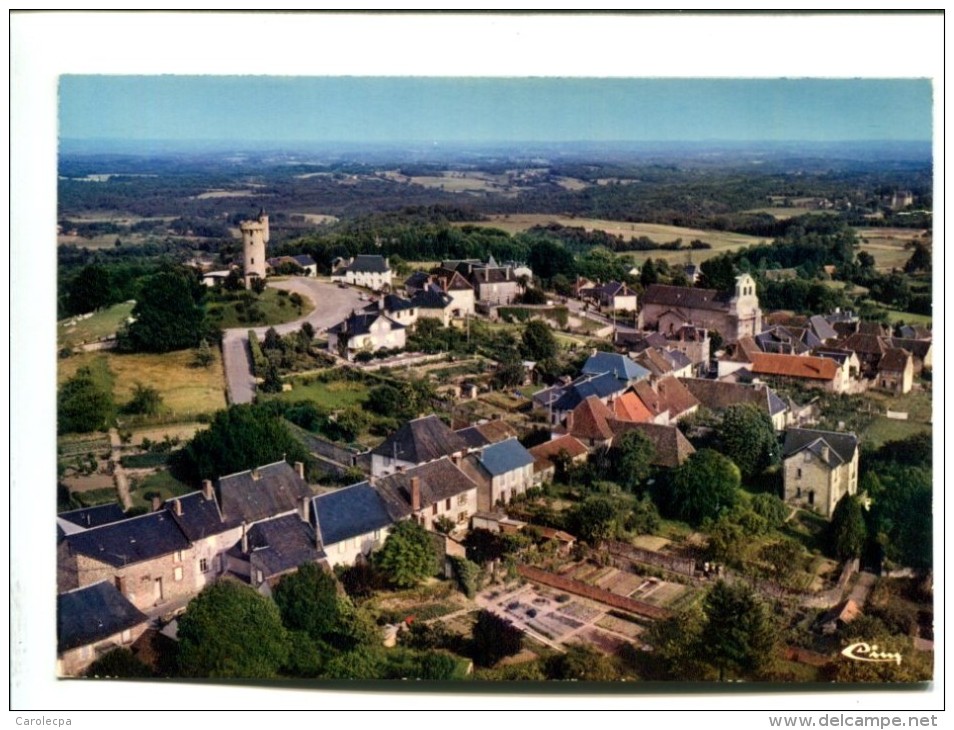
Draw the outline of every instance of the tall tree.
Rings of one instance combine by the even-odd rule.
[[[741,481],[739,469],[730,459],[711,449],[701,449],[693,454],[671,473],[668,504],[671,514],[694,525],[700,525],[706,518],[717,519],[720,514],[732,508],[738,502],[738,489]]]
[[[768,608],[751,588],[741,583],[729,584],[720,579],[709,591],[703,603],[705,619],[701,634],[705,639],[707,662],[718,669],[720,681],[724,681],[727,671],[745,677],[753,676],[770,664],[773,658],[777,634],[774,620]]]
[[[481,610],[472,633],[473,659],[481,666],[491,666],[497,663],[502,658],[519,653],[522,647],[522,632],[507,621],[487,610]]]
[[[68,286],[68,308],[71,313],[76,314],[91,312],[109,305],[115,302],[116,293],[114,289],[109,271],[104,265],[94,263],[84,267],[70,282]]]
[[[116,407],[111,390],[96,378],[90,368],[82,367],[60,387],[57,402],[58,414],[57,429],[59,433],[83,433],[98,430],[107,430],[115,417]]]
[[[242,404],[217,412],[209,428],[197,433],[175,459],[174,465],[183,479],[194,482],[203,479],[215,479],[221,476],[285,459],[304,462],[308,460],[307,453],[278,416],[264,406]]]
[[[160,353],[195,347],[208,332],[203,309],[199,303],[202,295],[201,284],[197,284],[189,273],[177,270],[161,272],[143,279],[140,284],[140,293],[133,311],[134,320],[120,335],[120,347],[132,351]]]
[[[638,491],[641,483],[652,473],[652,462],[655,457],[655,445],[643,434],[636,431],[627,431],[615,440],[611,452],[611,460],[615,467],[617,481],[625,488],[632,492]]]
[[[558,345],[551,328],[544,322],[540,320],[533,320],[527,323],[522,336],[522,349],[524,356],[531,360],[537,361],[546,360],[554,357],[557,353]]]
[[[724,410],[719,428],[716,430],[718,450],[731,458],[739,468],[743,478],[747,479],[759,475],[769,467],[778,463],[780,450],[774,428],[768,415],[756,406],[748,403],[731,405]]]
[[[376,567],[382,572],[393,585],[403,588],[416,586],[424,579],[435,574],[439,568],[436,553],[430,536],[422,526],[410,519],[398,523],[391,531],[381,549],[374,555]]]
[[[729,254],[724,254],[708,259],[700,264],[700,278],[698,283],[699,287],[715,289],[719,291],[734,291],[736,274],[733,256]]]
[[[864,517],[860,502],[856,496],[845,494],[835,506],[828,529],[828,542],[830,553],[840,560],[848,560],[859,557],[864,547],[867,535]]]
[[[275,603],[252,588],[227,578],[207,587],[188,604],[185,614],[179,620],[178,632],[180,672],[188,677],[233,678],[274,678],[289,656],[288,636]]]

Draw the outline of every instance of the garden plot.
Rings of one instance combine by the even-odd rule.
[[[654,578],[648,578],[643,581],[628,597],[661,607],[669,604],[688,590],[682,584],[671,583]]]
[[[645,631],[644,627],[632,621],[617,617],[610,614],[606,614],[595,623],[596,626],[626,637],[633,640],[639,636]]]
[[[622,638],[600,630],[594,626],[589,626],[581,631],[574,638],[574,642],[587,644],[597,649],[603,653],[611,655],[615,654],[624,646],[629,642]]]
[[[631,596],[644,581],[642,577],[623,571],[617,571],[615,575],[608,576],[600,583],[599,587],[619,595],[626,596]]]

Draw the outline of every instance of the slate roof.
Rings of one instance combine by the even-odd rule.
[[[385,273],[390,270],[388,263],[384,257],[379,255],[357,255],[352,263],[346,267],[347,271],[366,273]]]
[[[787,458],[807,448],[817,455],[822,458],[822,445],[829,445],[829,465],[833,467],[852,460],[858,445],[857,437],[853,433],[834,432],[809,429],[790,428],[786,430],[783,448],[783,458]]]
[[[355,311],[344,320],[327,329],[327,333],[342,334],[349,336],[368,334],[372,326],[379,318],[383,317],[392,330],[403,329],[405,326],[386,318],[375,303],[359,313]]]
[[[399,460],[417,464],[435,460],[467,449],[467,442],[453,431],[437,415],[429,415],[405,423],[393,434],[381,444],[372,450],[372,454],[392,457],[396,454]]]
[[[447,291],[460,291],[473,290],[473,286],[458,272],[454,271],[449,279],[444,282],[444,289]]]
[[[646,368],[638,364],[628,357],[617,353],[603,352],[596,352],[588,358],[582,369],[582,373],[586,375],[595,375],[605,373],[612,373],[618,380],[626,382],[638,380],[648,377],[650,373]]]
[[[291,257],[298,264],[303,267],[316,266],[316,262],[310,255],[306,254],[299,254]]]
[[[650,304],[686,308],[725,311],[732,294],[722,292],[712,289],[706,289],[694,287],[685,287],[656,284],[651,284],[646,290],[642,298],[644,306]]]
[[[482,466],[492,476],[499,476],[520,469],[533,463],[533,457],[521,443],[515,438],[511,438],[485,447],[479,455],[479,460]]]
[[[77,553],[117,567],[154,559],[181,550],[190,549],[190,542],[168,511],[163,510],[68,535],[64,538],[72,553]]]
[[[456,434],[463,439],[469,449],[475,449],[480,448],[490,443],[490,442],[480,431],[475,424],[468,427],[456,430]]]
[[[381,478],[376,482],[375,487],[392,507],[392,513],[400,511],[402,517],[411,513],[411,479],[415,477],[420,478],[421,502],[422,509],[442,500],[455,497],[460,494],[477,489],[478,484],[446,457],[438,460]]]
[[[616,435],[630,431],[636,431],[644,435],[653,443],[655,451],[651,465],[667,468],[675,468],[684,462],[696,450],[676,426],[668,426],[650,423],[638,423],[618,421],[614,420],[611,424]]]
[[[187,538],[193,542],[224,532],[241,524],[238,520],[228,521],[224,520],[214,499],[207,500],[201,492],[195,492],[166,501],[164,505]],[[176,513],[174,507],[174,501],[180,502],[182,515]]]
[[[809,318],[809,325],[817,337],[823,342],[829,339],[834,339],[838,337],[838,333],[830,323],[822,315],[815,315]]]
[[[810,330],[805,328],[784,326],[774,326],[758,334],[753,338],[764,352],[772,352],[786,354],[802,354],[817,346],[821,345],[821,340]]]
[[[884,352],[886,347],[881,337],[877,335],[858,332],[845,338],[838,343],[839,347],[851,350],[855,352],[861,357],[880,357]]]
[[[449,295],[429,289],[423,289],[423,290],[415,292],[410,301],[414,307],[428,309],[444,309],[448,307],[452,304],[453,300]]]
[[[57,649],[59,653],[97,642],[148,621],[148,617],[123,596],[111,581],[103,581],[57,595]]]
[[[377,302],[373,302],[366,306],[362,311],[367,312],[378,312],[382,311],[382,302],[384,312],[395,312],[413,308],[414,304],[409,300],[394,294],[386,294]]]
[[[117,503],[109,504],[83,508],[59,513],[58,517],[81,528],[88,529],[126,519],[126,515],[121,505]]]
[[[654,347],[651,347],[644,350],[636,356],[636,361],[655,377],[660,377],[672,371],[673,367],[669,359],[664,356],[660,350]]]
[[[764,353],[751,356],[752,364],[751,370],[756,375],[774,375],[809,379],[830,381],[836,377],[839,367],[837,363],[832,359],[821,357],[773,354]]]
[[[533,447],[528,450],[534,459],[534,474],[555,467],[554,459],[564,450],[573,460],[585,456],[588,452],[585,445],[571,435],[565,435]]]
[[[620,382],[613,373],[604,373],[599,375],[584,375],[569,384],[560,396],[553,404],[554,409],[560,411],[567,411],[573,409],[589,396],[595,396],[602,400],[620,392],[625,389],[625,384]]]
[[[516,280],[512,275],[512,270],[508,268],[493,268],[487,267],[485,268],[475,268],[471,274],[472,281],[479,285],[481,284],[494,283],[516,282]]]
[[[312,497],[312,491],[287,462],[281,461],[269,465],[223,477],[218,480],[217,491],[222,513],[227,520],[254,522],[298,509],[302,497]]]
[[[670,363],[674,371],[681,370],[692,365],[692,360],[683,352],[679,350],[662,350],[661,353]]]
[[[589,396],[572,411],[572,423],[567,423],[567,429],[571,436],[581,439],[589,439],[601,441],[606,441],[612,438],[613,432],[610,422],[613,418],[613,413],[604,403],[594,396]]]
[[[295,569],[305,563],[317,562],[325,557],[324,551],[318,548],[314,527],[302,520],[299,512],[295,512],[259,522],[250,527],[248,531],[248,557],[254,561],[255,567],[261,570],[266,578]],[[238,542],[229,553],[241,555],[242,542]]]
[[[682,414],[698,406],[699,402],[680,380],[671,375],[659,379],[653,386],[646,382],[637,383],[634,387],[634,391],[654,416],[667,412],[670,418],[676,418]]]
[[[893,348],[901,348],[910,352],[917,358],[922,360],[930,354],[932,347],[932,342],[928,340],[901,338],[889,338],[884,341]]]
[[[416,271],[406,278],[404,283],[405,289],[416,289],[414,290],[422,289],[430,280],[430,274],[422,271]]]
[[[924,340],[932,340],[932,331],[929,329],[921,325],[902,325],[899,329],[900,336],[905,339]]]
[[[649,347],[664,347],[667,343],[667,339],[662,333],[656,332],[625,332],[617,331],[615,337],[614,344],[620,347],[624,347],[633,352],[641,352]]]
[[[484,423],[480,423],[455,431],[466,442],[469,448],[475,449],[511,438],[517,437],[517,432],[510,424],[501,419],[494,419]]]
[[[366,481],[320,495],[312,499],[311,520],[317,524],[322,544],[328,546],[387,527],[406,514],[399,506],[389,505],[381,493]]]

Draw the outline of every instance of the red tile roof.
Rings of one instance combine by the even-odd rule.
[[[838,374],[838,363],[831,359],[818,357],[762,353],[752,355],[752,372],[756,374],[781,376],[819,380],[833,380]]]
[[[554,459],[561,451],[565,451],[571,459],[575,460],[586,456],[588,452],[584,444],[572,436],[566,435],[528,449],[535,459],[534,468],[535,473],[555,467]]]
[[[608,422],[613,419],[613,414],[607,406],[595,396],[589,396],[574,408],[572,412],[572,424],[569,428],[570,435],[580,439],[607,440],[612,439],[613,431]]]
[[[634,392],[627,392],[612,402],[613,411],[616,418],[621,421],[640,422],[647,422],[651,421],[653,417],[652,413]]]

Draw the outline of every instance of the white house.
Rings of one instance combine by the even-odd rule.
[[[389,291],[392,283],[392,272],[387,258],[379,255],[358,255],[345,265],[334,269],[331,277],[332,281],[345,283],[368,288],[374,291]]]

